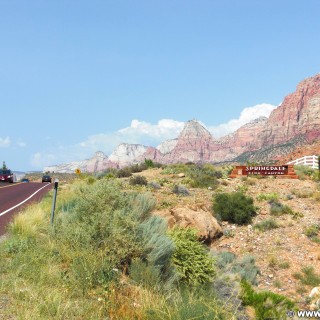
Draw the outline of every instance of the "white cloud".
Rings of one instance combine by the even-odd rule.
[[[99,150],[109,154],[115,149],[115,147],[121,143],[132,143],[152,145],[156,146],[158,143],[168,139],[176,138],[183,128],[184,124],[185,123],[169,119],[162,119],[156,124],[152,124],[148,122],[136,120],[132,120],[131,125],[113,133],[107,134],[103,133],[89,136],[88,138],[77,145],[77,146],[91,151],[92,153]]]
[[[18,144],[18,146],[23,148],[27,146],[26,143],[22,142],[24,141],[20,141],[16,144]]]
[[[270,113],[278,106],[275,106],[270,104],[262,103],[264,104],[259,104],[252,107],[248,107],[243,109],[238,119],[233,119],[225,123],[221,124],[217,126],[209,127],[209,131],[213,134],[214,137],[218,138],[226,135],[235,131],[247,123],[262,116],[269,117]]]
[[[0,147],[9,147],[11,143],[11,141],[9,136],[8,136],[4,138],[1,138],[0,136]]]
[[[42,169],[45,165],[46,167],[49,163],[51,164],[55,162],[53,161],[57,161],[57,157],[56,156],[52,154],[46,153],[36,152],[38,153],[33,154],[31,158],[31,164],[36,168],[40,168]]]
[[[181,131],[183,129],[184,123],[170,119],[162,119],[156,124],[152,124],[147,122],[136,120],[132,120],[130,127],[127,127],[118,131],[121,135],[130,137],[131,135],[138,137],[144,136],[152,137],[156,139],[161,139],[163,140],[175,138]]]

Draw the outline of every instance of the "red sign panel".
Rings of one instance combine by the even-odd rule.
[[[285,166],[281,165],[282,166],[237,166],[235,169],[236,174],[239,175],[287,175],[288,173],[288,166],[284,165]]]

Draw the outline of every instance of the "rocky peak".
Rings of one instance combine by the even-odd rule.
[[[264,134],[263,139],[261,139],[261,146],[266,145],[274,145],[284,143],[299,135],[306,137],[307,141],[312,141],[320,136],[320,74],[317,74],[300,82],[297,87],[296,91],[286,96],[281,105],[271,113]]]
[[[190,120],[188,121],[187,121],[183,129],[178,138],[178,140],[181,139],[195,139],[202,138],[200,139],[206,138],[213,139],[212,135],[211,134],[201,123],[196,120]]]
[[[109,160],[115,163],[118,163],[120,167],[126,166],[134,163],[138,162],[137,158],[138,159],[147,151],[148,147],[140,144],[135,144],[121,143],[123,144],[119,144],[109,157]]]
[[[96,151],[93,157],[93,158],[100,159],[104,159],[108,157],[101,151],[97,151],[97,153]]]

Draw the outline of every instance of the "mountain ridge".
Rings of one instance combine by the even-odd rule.
[[[235,161],[239,159],[246,159],[246,155],[250,155],[250,159],[254,158],[260,161],[275,161],[298,148],[312,143],[320,138],[320,74],[302,80],[297,86],[295,91],[286,96],[281,104],[271,112],[269,117],[259,117],[249,122],[230,134],[216,140],[203,124],[196,120],[190,120],[186,122],[184,128],[176,139],[166,140],[156,147],[124,143],[119,144],[109,157],[102,152],[98,152],[90,159],[61,165],[44,167],[44,171],[65,172],[74,172],[76,165],[83,171],[94,172],[103,170],[110,167],[119,168],[144,161],[146,158],[157,162],[166,164],[178,162],[215,163],[226,161]]]

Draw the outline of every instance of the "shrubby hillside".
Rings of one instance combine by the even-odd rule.
[[[50,226],[51,192],[38,204],[34,204],[18,215],[8,229],[7,237],[0,245],[0,313],[1,319],[251,319],[284,318],[287,310],[310,308],[312,301],[306,299],[311,289],[319,284],[320,276],[319,228],[320,190],[314,171],[299,170],[302,180],[260,179],[256,178],[228,179],[230,167],[199,166],[192,164],[161,166],[148,161],[141,167],[129,167],[121,171],[110,169],[95,176],[81,175],[75,180],[59,184],[54,226]]]

